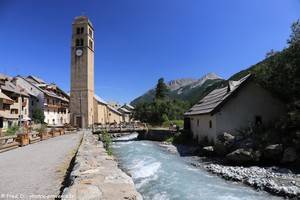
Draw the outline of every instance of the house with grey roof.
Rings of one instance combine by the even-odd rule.
[[[16,125],[21,123],[25,121],[29,121],[30,120],[29,115],[29,96],[27,92],[21,87],[15,83],[13,78],[6,75],[0,74],[0,124],[1,124],[0,128],[4,128],[4,130],[13,125]]]
[[[60,126],[66,124],[70,122],[69,111],[69,95],[66,93],[55,84],[51,83],[50,84],[43,80],[37,77],[33,76],[24,77],[18,76],[14,78],[17,84],[24,88],[29,95],[30,93],[30,103],[29,105],[30,115],[32,118],[32,114],[35,109],[41,109],[44,113],[45,118],[44,121],[46,124],[54,126]]]
[[[275,97],[268,91],[263,88],[254,81],[253,77],[250,74],[237,81],[229,81],[227,86],[215,89],[203,98],[183,115],[185,115],[185,126],[191,130],[193,137],[199,141],[205,137],[211,141],[215,141],[218,135],[227,132],[234,135],[238,133],[242,129],[256,125],[267,124],[279,118],[285,111],[285,104]]]

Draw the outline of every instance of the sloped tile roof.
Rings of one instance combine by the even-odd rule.
[[[106,101],[99,96],[95,94],[94,93],[94,97],[98,102],[103,104],[106,105],[108,104]]]
[[[217,108],[222,106],[232,95],[233,93],[237,92],[240,87],[250,79],[251,75],[249,73],[248,75],[244,77],[238,81],[229,81],[228,86],[222,88],[216,89],[211,92],[203,98],[189,110],[183,115],[187,116],[194,115],[199,115],[213,113]]]

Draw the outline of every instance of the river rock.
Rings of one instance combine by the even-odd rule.
[[[217,164],[210,164],[202,166],[207,170],[213,173],[218,175],[227,180],[229,180],[241,182],[260,190],[264,190],[269,192],[273,194],[294,199],[300,199],[300,185],[299,176],[295,174],[289,173],[283,173],[279,172],[279,168],[275,167],[269,168],[263,168],[254,166],[250,167],[229,166],[225,166]]]
[[[281,162],[284,163],[288,163],[293,162],[297,160],[297,154],[295,148],[291,147],[289,147],[285,149],[283,155]]]
[[[282,144],[273,144],[268,146],[264,149],[263,154],[264,158],[268,160],[280,160],[282,156],[283,148]]]
[[[207,156],[212,156],[214,153],[214,147],[212,146],[205,146],[207,147],[203,147],[202,150],[203,154]]]
[[[228,152],[228,150],[224,143],[220,141],[216,141],[215,145],[214,146],[214,150],[216,154],[216,155],[221,156],[225,156]]]
[[[254,161],[256,160],[254,156],[253,155],[253,151],[250,149],[245,149],[241,148],[239,149],[238,149],[226,155],[226,158],[234,162],[239,163],[245,163],[249,162]]]

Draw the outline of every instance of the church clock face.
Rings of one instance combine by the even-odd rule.
[[[82,55],[83,53],[82,49],[77,49],[76,52],[76,56],[78,56],[78,57]]]

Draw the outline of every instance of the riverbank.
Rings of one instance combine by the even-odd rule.
[[[200,168],[217,175],[225,179],[230,181],[239,182],[252,187],[258,190],[263,190],[268,192],[274,195],[281,196],[286,198],[295,199],[300,199],[300,174],[294,174],[289,170],[284,168],[274,167],[265,167],[251,166],[247,167],[237,166],[229,166],[221,164],[220,160],[208,159],[204,157],[193,156],[192,158],[191,165]],[[180,153],[177,146],[163,142],[159,145],[167,150],[167,151],[181,155],[182,151],[186,152],[186,155],[192,155],[195,151],[195,147],[180,145]]]
[[[63,190],[63,195],[67,199],[94,199],[117,200],[119,199],[138,200],[142,199],[141,195],[136,191],[132,178],[130,177],[119,168],[117,163],[113,157],[108,155],[103,146],[102,142],[98,140],[98,136],[94,135],[89,131],[85,131],[82,141],[75,158],[74,165],[69,177],[71,184]]]

